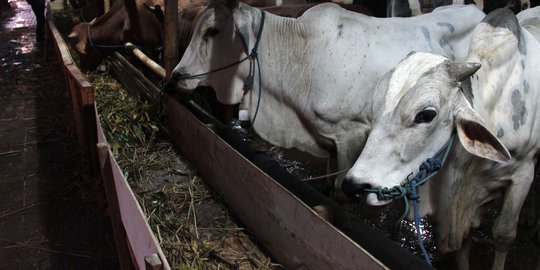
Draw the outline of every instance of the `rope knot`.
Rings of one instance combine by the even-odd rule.
[[[420,196],[417,194],[410,194],[408,197],[409,199],[415,201],[420,202]]]
[[[419,202],[420,201],[420,197],[417,192],[416,188],[418,183],[416,179],[412,179],[409,183],[408,188],[408,193],[407,191],[408,197],[409,199],[415,201]]]
[[[419,169],[422,171],[424,171],[427,173],[429,173],[437,171],[442,167],[442,161],[437,158],[428,158],[426,161],[421,164]]]
[[[376,189],[375,192],[377,194],[377,198],[380,200],[389,200],[405,196],[407,192],[407,191],[404,187],[398,186],[393,186],[395,187],[389,188],[385,187]]]

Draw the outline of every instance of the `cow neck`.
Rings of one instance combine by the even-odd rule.
[[[316,52],[314,49],[314,44],[309,42],[317,38],[312,36],[308,27],[306,27],[305,23],[297,18],[290,18],[275,16],[269,16],[265,28],[266,33],[271,33],[271,38],[267,38],[263,37],[261,48],[265,53],[262,57],[264,73],[264,80],[265,94],[270,95],[278,103],[270,106],[288,106],[290,109],[303,111],[306,105],[311,87],[307,88],[306,82],[312,80],[312,75],[309,69],[319,64],[312,58]],[[264,105],[266,105],[268,99],[265,99]]]
[[[260,63],[258,56],[258,52],[257,52],[260,42],[265,22],[265,12],[261,10],[261,18],[260,23],[259,30],[257,34],[255,44],[252,50],[249,54],[250,63],[248,75],[244,82],[244,91],[247,92],[253,89],[254,78],[255,72],[255,64],[257,65],[258,79],[259,77],[258,84],[258,94],[257,103],[254,115],[251,121],[249,130],[252,130],[259,110],[262,91],[262,81]],[[249,53],[249,49],[246,44],[244,44],[245,48]]]
[[[124,48],[125,46],[125,44],[114,45],[110,45],[96,44],[93,42],[90,29],[90,25],[88,22],[87,27],[87,34],[88,40],[90,47],[94,49],[101,48],[113,48],[111,49]]]
[[[125,44],[108,45],[102,44],[96,44],[92,38],[91,32],[90,25],[97,26],[95,25],[103,26],[113,18],[114,14],[117,14],[119,10],[122,10],[122,8],[125,8],[123,1],[115,1],[110,10],[100,17],[95,19],[91,22],[87,24],[87,29],[86,27],[88,43],[92,49],[96,50],[99,54],[98,48],[104,48],[115,49],[124,48]]]

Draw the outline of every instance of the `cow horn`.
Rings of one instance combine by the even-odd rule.
[[[155,10],[155,7],[153,6],[151,6],[146,3],[144,3],[144,6],[150,10],[153,11]]]
[[[68,36],[68,38],[73,39],[77,38],[78,37],[78,33],[74,32],[71,32]]]
[[[97,19],[98,18],[94,18],[90,23],[89,21],[89,25],[93,25]]]
[[[481,67],[481,63],[469,62],[466,62],[462,63],[454,63],[453,67],[451,71],[451,75],[459,81],[462,81],[466,79],[472,75]]]

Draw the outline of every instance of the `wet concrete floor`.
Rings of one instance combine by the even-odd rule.
[[[110,222],[104,211],[97,206],[95,183],[83,154],[79,151],[69,97],[60,65],[52,45],[45,48],[35,42],[35,18],[29,5],[23,0],[0,0],[0,32],[0,269],[118,269],[118,261]]]

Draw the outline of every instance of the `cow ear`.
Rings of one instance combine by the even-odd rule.
[[[460,142],[467,151],[472,154],[480,157],[503,163],[510,161],[511,155],[507,149],[493,133],[486,128],[480,116],[468,104],[460,108],[455,117],[456,127]],[[467,102],[464,99],[463,102]]]
[[[469,62],[465,62],[461,63],[452,63],[451,66],[450,71],[450,75],[458,81],[460,82],[463,81],[472,75],[481,67],[481,63]]]
[[[78,38],[79,34],[74,31],[72,31],[68,36],[68,38],[73,39],[73,40],[77,38]]]

